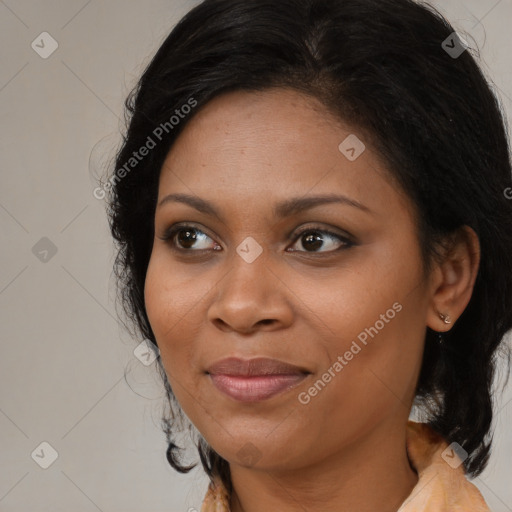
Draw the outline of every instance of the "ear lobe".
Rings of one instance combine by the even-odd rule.
[[[432,273],[432,277],[434,281],[431,302],[427,315],[427,326],[438,332],[444,332],[449,330],[465,309],[471,298],[480,262],[480,246],[478,237],[473,229],[463,225],[455,235],[452,242],[443,259]]]

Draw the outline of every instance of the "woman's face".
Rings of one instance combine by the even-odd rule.
[[[391,181],[383,165],[366,141],[357,142],[358,133],[332,118],[317,101],[292,90],[276,89],[263,92],[234,92],[215,98],[194,116],[175,143],[162,168],[155,219],[155,237],[145,285],[146,308],[170,384],[182,408],[211,446],[230,463],[263,468],[299,468],[345,450],[357,439],[376,429],[404,429],[421,364],[430,288],[424,279],[412,204]],[[294,366],[257,366],[249,377],[244,360],[267,357]],[[342,195],[341,201],[313,201],[288,209],[290,200]],[[187,194],[217,213],[166,197],[172,194]],[[227,357],[243,359],[240,365],[214,365]],[[165,233],[179,222],[182,230],[165,242]]]

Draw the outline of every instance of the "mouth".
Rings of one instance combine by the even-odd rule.
[[[246,360],[235,358],[226,358],[209,367],[206,372],[217,389],[224,394],[235,400],[243,402],[255,402],[268,399],[295,387],[311,373],[305,369],[278,360],[265,358],[257,358]]]

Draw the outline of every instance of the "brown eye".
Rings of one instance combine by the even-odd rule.
[[[191,225],[175,225],[166,231],[164,235],[161,239],[169,243],[172,249],[184,252],[198,252],[212,250],[221,250],[221,246],[217,244],[203,230]],[[347,237],[333,232],[329,230],[309,227],[303,230],[295,236],[294,240],[301,243],[303,249],[292,249],[292,252],[321,253],[327,253],[352,247],[355,244]]]
[[[185,225],[172,226],[173,227],[167,231],[161,239],[169,243],[175,250],[192,252],[212,249],[217,250],[218,245],[214,246],[213,248],[209,246],[208,240],[213,240],[201,230],[193,226]]]
[[[193,229],[180,229],[176,234],[176,239],[181,247],[186,249],[190,249],[197,240],[197,230]]]
[[[323,246],[324,242],[321,234],[317,232],[314,232],[305,234],[301,236],[303,247],[315,251]]]
[[[299,250],[299,252],[309,252],[313,253],[318,252],[332,252],[341,249],[350,247],[354,245],[348,238],[324,229],[308,228],[299,233],[295,238],[299,243],[299,240],[305,250]]]

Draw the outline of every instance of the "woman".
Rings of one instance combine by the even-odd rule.
[[[490,388],[502,339],[512,325],[512,236],[511,169],[504,120],[497,102],[466,44],[435,10],[408,0],[205,0],[181,20],[160,48],[127,101],[129,126],[110,181],[110,227],[119,247],[116,268],[126,311],[142,335],[156,345],[171,408],[163,423],[168,439],[167,461],[180,472],[188,471],[173,440],[185,416],[195,428],[200,459],[211,481],[201,511],[400,511],[489,510],[477,489],[467,478],[482,473],[490,453],[490,428],[493,415]],[[412,409],[423,422],[409,421]]]

